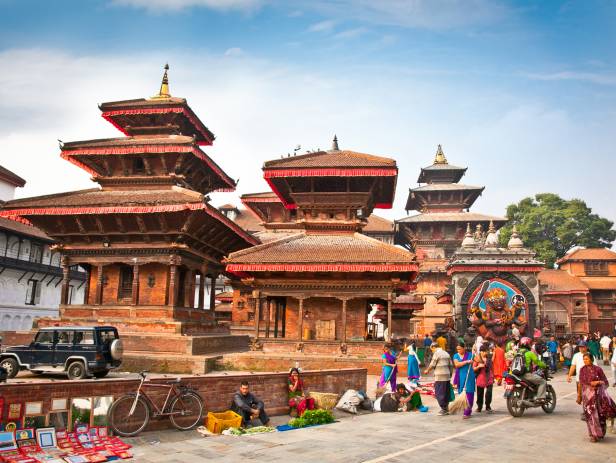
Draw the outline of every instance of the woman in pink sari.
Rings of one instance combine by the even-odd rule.
[[[582,404],[591,442],[596,442],[600,439],[604,438],[607,429],[607,419],[616,417],[616,405],[607,392],[607,388],[609,383],[602,368],[593,364],[594,359],[591,353],[585,353],[583,357],[584,365],[580,371],[577,403]]]
[[[304,385],[299,375],[299,370],[296,368],[292,368],[289,375],[288,386],[288,394],[289,400],[288,404],[291,409],[295,408],[297,410],[297,414],[300,418],[304,414],[306,410],[313,410],[315,407],[315,403],[314,398],[307,397],[305,396]]]

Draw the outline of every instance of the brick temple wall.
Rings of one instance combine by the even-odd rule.
[[[207,411],[220,411],[228,409],[234,393],[243,379],[248,381],[252,391],[265,402],[266,410],[272,415],[288,413],[287,382],[287,373],[238,373],[216,376],[184,376],[183,382],[197,390],[205,401]],[[36,402],[42,402],[42,414],[46,415],[50,412],[53,399],[68,399],[69,405],[71,399],[80,398],[119,396],[137,390],[138,379],[104,379],[99,380],[18,382],[14,380],[0,386],[0,396],[4,398],[5,404]],[[311,391],[341,393],[348,389],[366,389],[367,373],[365,369],[345,369],[339,370],[305,371],[302,376],[306,386]],[[159,421],[151,421],[148,430],[170,427],[169,421],[165,419]],[[157,378],[152,380],[154,383],[176,378],[170,375],[167,379]],[[152,398],[156,397],[152,392]],[[72,421],[70,416],[68,422]]]

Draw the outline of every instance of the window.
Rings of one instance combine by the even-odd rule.
[[[72,304],[72,300],[74,291],[74,285],[69,285],[68,293],[68,297],[67,304],[70,305]]]
[[[111,330],[100,330],[102,331],[98,331],[99,335],[99,339],[101,343],[111,342],[117,338],[117,335],[115,331]]]
[[[583,264],[585,265],[585,273],[588,275],[608,275],[608,261],[587,261]]]
[[[35,341],[36,343],[45,344],[49,344],[53,343],[54,336],[54,332],[52,331],[40,331],[36,336]]]
[[[60,344],[72,344],[73,342],[73,334],[75,334],[71,331],[58,331],[58,341],[56,341]]]
[[[74,337],[74,344],[79,345],[94,345],[94,341],[93,332],[91,331],[76,331]]]
[[[41,263],[42,261],[43,252],[43,248],[41,245],[37,244],[32,244],[30,250],[30,262],[37,263]]]
[[[28,280],[26,296],[25,304],[30,305],[35,305],[40,302],[41,286],[40,281],[32,279]]]
[[[130,298],[132,295],[133,273],[133,268],[129,266],[122,266],[120,272],[120,284],[118,298],[123,299]]]

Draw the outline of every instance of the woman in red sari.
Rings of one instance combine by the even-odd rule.
[[[606,433],[607,423],[607,419],[616,417],[616,405],[607,392],[607,388],[609,383],[602,368],[593,364],[594,360],[593,354],[585,353],[583,357],[584,365],[580,371],[577,403],[582,404],[591,442],[596,442],[604,437]]]
[[[291,409],[295,408],[299,417],[303,415],[306,410],[313,410],[315,407],[315,403],[314,398],[306,397],[305,394],[303,381],[301,380],[298,368],[292,368],[289,375],[288,384],[288,394],[289,400],[288,404]]]

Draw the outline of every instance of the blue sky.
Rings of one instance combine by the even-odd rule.
[[[99,115],[97,102],[149,96],[158,88],[163,63],[170,62],[171,93],[184,98],[217,136],[215,146],[206,150],[233,178],[240,178],[238,194],[268,189],[259,171],[263,161],[288,153],[299,143],[303,150],[327,147],[334,133],[339,135],[341,147],[396,158],[400,168],[395,210],[379,212],[392,219],[402,217],[408,187],[414,187],[420,167],[430,163],[437,144],[441,143],[451,163],[469,167],[464,183],[487,186],[473,210],[502,215],[507,204],[536,193],[549,191],[584,199],[597,212],[616,221],[614,194],[616,111],[616,2],[604,1],[372,0],[109,0],[54,1],[0,0],[0,163],[29,180],[20,197],[92,186],[87,175],[58,157],[57,138],[66,141],[118,135]],[[237,194],[216,195],[215,202],[237,202]]]

